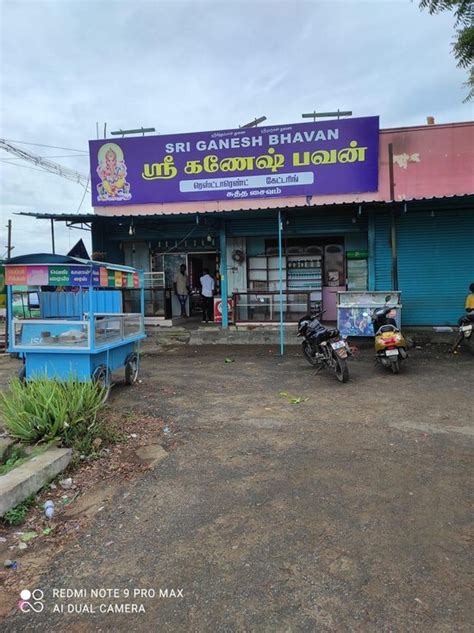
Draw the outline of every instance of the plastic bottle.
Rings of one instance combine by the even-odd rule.
[[[45,514],[48,519],[50,519],[53,517],[55,509],[54,502],[51,500],[49,500],[45,502],[44,507]]]

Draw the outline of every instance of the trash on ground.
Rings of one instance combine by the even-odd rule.
[[[55,508],[54,502],[51,500],[47,500],[44,505],[44,511],[47,518],[50,519],[52,518],[54,514]]]
[[[225,358],[225,362],[224,360],[225,363],[230,363],[235,362],[235,359],[229,358]]]
[[[102,443],[102,438],[98,437],[97,437],[93,440],[92,444],[93,448],[97,451],[100,447]]]
[[[59,485],[62,486],[60,487],[66,490],[72,488],[73,482],[72,478],[67,478],[59,481]]]
[[[19,537],[21,541],[26,543],[33,539],[37,537],[38,535],[37,533],[33,531],[31,531],[27,532],[21,533]]]
[[[310,397],[297,396],[293,396],[287,393],[287,392],[282,391],[278,394],[282,397],[286,398],[290,404],[298,404],[306,402],[309,398]]]
[[[4,561],[4,567],[10,569],[16,570],[17,566],[17,561],[16,561],[8,559]]]
[[[171,432],[170,428],[168,427],[170,426],[166,426],[163,428],[163,432],[166,434],[170,434]]]
[[[28,546],[27,543],[23,542],[20,542],[18,545],[18,549],[22,550],[27,549]]]
[[[309,399],[308,397],[304,398],[300,396],[296,397],[291,397],[290,399],[290,403],[293,404],[299,404],[303,402],[305,402]]]
[[[77,491],[71,498],[66,495],[63,495],[62,497],[62,501],[63,505],[68,505],[70,504],[79,496],[80,492],[81,491]]]

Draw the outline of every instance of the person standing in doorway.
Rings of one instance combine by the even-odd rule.
[[[187,302],[188,296],[190,291],[186,271],[186,265],[182,264],[178,272],[176,273],[174,281],[174,291],[179,301],[181,309],[181,317],[187,317]]]
[[[205,268],[203,270],[203,274],[200,278],[201,288],[201,292],[203,303],[203,322],[207,323],[212,320],[213,308],[213,299],[215,284],[215,280],[210,274],[209,269]]]

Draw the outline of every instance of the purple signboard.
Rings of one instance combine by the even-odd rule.
[[[378,191],[378,165],[379,123],[378,116],[311,123],[304,123],[273,127],[247,128],[210,132],[89,141],[92,181],[92,206],[212,200],[224,200],[353,193]]]

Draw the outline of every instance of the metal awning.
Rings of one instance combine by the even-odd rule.
[[[474,203],[474,193],[468,194],[425,198],[413,198],[404,200],[386,201],[375,200],[360,202],[353,201],[349,202],[335,202],[319,204],[310,203],[294,206],[245,208],[230,210],[196,210],[171,213],[158,210],[152,213],[142,214],[126,214],[128,213],[110,215],[95,213],[80,214],[76,213],[24,212],[15,212],[15,214],[42,219],[78,224],[88,224],[95,221],[112,221],[122,218],[138,220],[163,219],[188,219],[193,216],[230,217],[236,218],[255,214],[272,212],[277,215],[278,211],[295,212],[304,210],[333,209],[355,209],[400,208],[409,205],[413,210],[429,208],[432,204],[436,204],[438,208],[442,207],[449,208],[454,203],[457,207],[462,206],[470,209]]]

